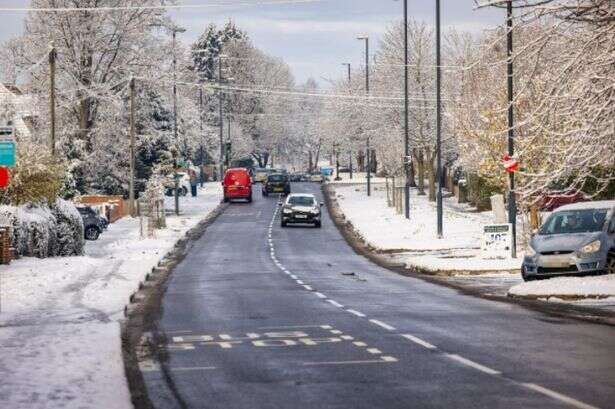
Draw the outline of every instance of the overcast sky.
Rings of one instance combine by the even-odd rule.
[[[283,58],[292,68],[298,82],[302,82],[311,76],[323,84],[322,78],[335,78],[345,74],[341,62],[350,62],[356,65],[362,61],[363,45],[355,39],[357,35],[366,34],[376,42],[392,21],[402,18],[403,4],[401,0],[322,0],[309,3],[267,5],[255,0],[253,5],[245,5],[251,0],[182,0],[181,4],[194,4],[239,3],[243,5],[184,9],[172,13],[180,25],[188,30],[180,38],[185,42],[193,42],[210,22],[222,24],[230,18],[246,31],[258,47],[275,56]],[[474,0],[441,0],[443,26],[475,32],[503,23],[503,12],[495,9],[474,10]],[[24,13],[0,11],[0,41],[21,33]],[[409,0],[409,13],[411,18],[433,23],[435,0]],[[0,0],[0,7],[25,7],[29,5],[29,0]]]

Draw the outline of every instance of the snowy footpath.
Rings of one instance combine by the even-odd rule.
[[[10,266],[0,266],[0,408],[22,409],[41,408],[131,408],[130,395],[124,373],[120,334],[120,323],[125,305],[144,277],[187,231],[195,226],[220,204],[221,188],[218,183],[210,183],[200,190],[197,198],[187,197],[180,200],[181,216],[167,216],[167,229],[157,231],[154,239],[139,239],[139,219],[125,218],[109,226],[97,241],[87,243],[84,257],[75,257],[40,259],[26,258],[15,261]],[[173,209],[173,201],[170,197],[166,204],[167,209]]]
[[[414,188],[411,193],[410,220],[396,213],[395,209],[386,205],[386,186],[382,183],[374,183],[371,197],[366,196],[365,184],[348,184],[348,180],[341,183],[331,183],[338,206],[346,219],[369,246],[379,253],[388,255],[393,261],[403,263],[407,266],[427,273],[445,275],[448,280],[464,285],[483,289],[487,293],[562,302],[572,302],[577,304],[604,308],[615,311],[615,276],[563,277],[524,283],[521,278],[520,271],[523,255],[519,254],[518,258],[486,258],[480,249],[483,225],[493,224],[492,212],[472,212],[467,206],[458,204],[455,198],[444,199],[444,238],[438,239],[436,229],[436,206],[424,196],[417,196]]]

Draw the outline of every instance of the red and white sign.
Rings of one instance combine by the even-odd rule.
[[[0,167],[0,188],[4,188],[7,187],[10,180],[10,175],[9,171],[7,167]]]
[[[519,163],[516,159],[511,157],[509,154],[505,154],[503,158],[504,162],[504,167],[507,173],[512,173],[516,172],[519,168]]]

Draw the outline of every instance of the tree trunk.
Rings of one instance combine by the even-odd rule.
[[[312,173],[313,169],[313,159],[311,149],[308,153],[308,172],[311,173]]]
[[[365,172],[365,158],[364,154],[362,150],[359,150],[357,154],[357,166],[359,170],[359,172]]]
[[[371,172],[375,175],[377,172],[378,167],[377,156],[375,149],[373,150],[371,150],[371,159],[370,157]]]
[[[413,162],[411,162],[407,168],[407,175],[406,175],[408,182],[409,186],[415,188],[417,187],[415,179],[415,177],[414,160]]]
[[[414,149],[413,152],[418,169],[418,195],[425,195],[425,188],[424,157],[422,149],[418,150]]]
[[[436,178],[434,168],[434,162],[435,156],[429,147],[426,150],[426,163],[428,175],[429,187],[428,185],[429,195],[429,201],[436,202]]]

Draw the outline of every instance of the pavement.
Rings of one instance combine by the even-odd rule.
[[[157,408],[468,408],[615,408],[615,327],[555,317],[514,304],[502,303],[466,295],[447,287],[390,272],[354,252],[331,221],[325,207],[322,229],[307,227],[280,228],[276,197],[262,198],[257,185],[254,203],[232,203],[192,246],[184,259],[174,270],[163,299],[158,331],[165,353],[161,362],[145,360],[140,364],[152,405]],[[293,183],[293,192],[313,192],[322,199],[319,184]]]

